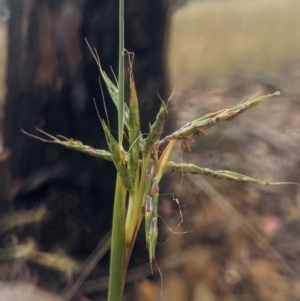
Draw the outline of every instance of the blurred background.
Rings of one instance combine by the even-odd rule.
[[[215,169],[229,169],[268,181],[286,181],[299,182],[300,140],[300,0],[190,0],[172,14],[166,56],[170,80],[170,88],[173,92],[173,117],[177,128],[192,120],[209,112],[229,107],[258,95],[280,91],[281,95],[231,121],[208,130],[208,136],[197,137],[191,146],[192,152],[177,150],[173,159]],[[155,276],[156,281],[145,279],[139,281],[136,288],[139,300],[152,300],[259,301],[300,300],[300,226],[299,211],[300,191],[295,185],[271,186],[262,187],[257,185],[222,181],[196,176],[168,175],[169,193],[161,197],[160,213],[163,220],[160,233],[159,262],[163,276],[163,296],[160,295],[161,280]],[[4,78],[6,58],[6,22],[10,16],[4,2],[0,0],[0,99],[2,107],[5,96]],[[82,292],[93,292],[92,285],[86,284]],[[180,203],[180,210],[175,201],[175,197]],[[183,213],[183,223],[179,226],[181,219]],[[188,231],[184,235],[176,233]]]
[[[172,15],[167,57],[173,95],[174,112],[177,128],[204,114],[226,108],[262,94],[281,92],[280,96],[256,107],[235,119],[207,130],[207,136],[196,137],[191,152],[178,150],[173,159],[179,162],[189,162],[214,169],[229,169],[268,181],[288,181],[299,182],[300,142],[300,32],[300,1],[264,0],[260,1],[217,0],[213,1],[189,1]],[[298,300],[300,296],[300,226],[299,214],[300,189],[293,185],[273,186],[264,187],[250,184],[221,181],[199,176],[170,175],[168,179],[171,184],[170,196],[163,196],[161,202],[161,215],[171,228],[172,232],[162,222],[161,253],[165,259],[161,264],[164,281],[164,290],[161,300],[180,300],[235,301]],[[174,200],[174,192],[180,203],[184,221],[178,228],[181,218],[178,207]],[[141,286],[141,296],[145,296],[149,282],[145,281],[145,287]],[[173,232],[189,231],[184,236]],[[157,301],[159,299],[158,280]],[[168,211],[171,205],[173,212]]]
[[[211,80],[228,78],[232,73],[240,69],[247,69],[265,72],[282,74],[300,58],[299,12],[300,5],[299,1],[289,0],[285,1],[279,0],[257,0],[249,1],[245,0],[205,1],[197,1],[190,1],[173,15],[171,29],[171,33],[169,45],[169,66],[173,85],[188,84],[200,79]]]
[[[6,28],[7,22],[10,16],[9,10],[7,9],[5,1],[1,0],[3,1],[0,1],[0,100],[1,108],[3,105],[4,98],[5,92],[5,86],[4,82],[5,78],[6,56],[6,38],[7,40],[6,33]],[[0,117],[2,121],[2,109],[1,110]]]

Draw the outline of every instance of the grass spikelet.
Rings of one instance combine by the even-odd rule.
[[[206,129],[215,125],[223,121],[230,120],[237,117],[238,115],[271,98],[280,95],[280,92],[274,92],[276,93],[266,95],[253,99],[249,100],[234,107],[227,109],[223,109],[219,111],[208,114],[202,117],[192,121],[183,126],[178,130],[170,135],[162,139],[159,143],[160,146],[167,141],[170,141],[175,139],[179,139],[190,138],[190,136],[196,135],[202,132]]]

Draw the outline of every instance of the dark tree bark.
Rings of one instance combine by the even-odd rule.
[[[8,91],[6,104],[3,136],[5,145],[11,152],[10,169],[12,179],[11,198],[17,208],[24,207],[28,209],[43,203],[49,211],[48,219],[41,225],[38,239],[41,249],[48,250],[58,245],[64,248],[69,254],[82,258],[88,255],[100,239],[110,228],[115,172],[111,163],[89,157],[58,146],[41,143],[21,134],[20,129],[33,133],[35,126],[52,134],[59,134],[82,141],[97,148],[107,149],[103,132],[94,107],[93,98],[97,100],[101,116],[105,118],[99,84],[99,71],[83,38],[87,38],[91,46],[96,48],[101,60],[103,69],[110,75],[110,66],[116,74],[118,53],[118,1],[104,0],[9,0],[11,14],[9,29],[7,84]],[[135,55],[134,72],[141,109],[143,131],[147,129],[149,122],[153,121],[160,105],[158,93],[165,98],[167,85],[164,55],[164,43],[167,26],[167,2],[160,0],[126,0],[126,49]],[[106,92],[105,94],[111,128],[116,129],[116,111]]]

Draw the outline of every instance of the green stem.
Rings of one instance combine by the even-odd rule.
[[[125,251],[125,216],[126,194],[126,190],[124,186],[121,178],[117,176],[114,205],[112,232],[111,246],[109,287],[108,294],[108,301],[121,301],[122,299],[125,279],[126,270]]]
[[[124,85],[125,85],[124,80],[125,82],[124,75],[124,0],[120,0],[119,3],[119,67],[118,71],[119,91],[119,99],[118,120],[118,140],[120,145],[122,145],[123,134],[124,124],[124,101],[125,97],[124,96],[125,92]]]
[[[126,254],[125,237],[125,221],[126,199],[126,190],[119,175],[117,175],[115,194],[113,217],[112,234],[111,244],[110,267],[109,282],[108,301],[122,301],[126,272],[126,262],[125,258]],[[124,124],[124,107],[125,91],[124,87],[125,83],[124,72],[124,0],[119,0],[119,67],[118,74],[119,88],[118,121],[118,140],[120,148],[122,147]]]
[[[108,301],[122,301],[126,272],[126,262],[125,258],[126,254],[125,235],[126,192],[126,189],[123,184],[122,180],[118,173],[117,177],[115,194],[113,218],[112,233],[111,245],[110,262],[109,282],[108,293]],[[124,72],[124,0],[119,0],[119,70],[118,74],[119,86],[118,120],[118,140],[120,148],[122,148],[124,125],[124,105],[125,91],[124,87],[125,83]]]

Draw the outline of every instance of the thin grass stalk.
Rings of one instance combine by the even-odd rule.
[[[121,301],[122,299],[125,280],[125,275],[126,271],[125,264],[125,216],[126,194],[126,190],[121,179],[118,175],[117,178],[115,191],[114,208],[113,215],[112,234],[111,243],[110,266],[108,298],[108,301]]]
[[[125,90],[124,85],[125,87],[124,68],[124,15],[124,0],[119,0],[119,66],[118,70],[119,92],[119,99],[118,120],[118,140],[120,145],[122,145],[123,138],[124,118],[124,112],[125,94]]]
[[[113,215],[111,247],[110,262],[110,271],[108,295],[108,301],[122,301],[126,272],[126,264],[125,225],[126,203],[126,194],[127,192],[122,180],[118,173],[116,183]],[[124,132],[124,113],[125,93],[124,84],[125,86],[124,69],[124,0],[119,0],[119,66],[118,70],[119,92],[118,121],[118,140],[121,151],[123,150],[122,145]]]

